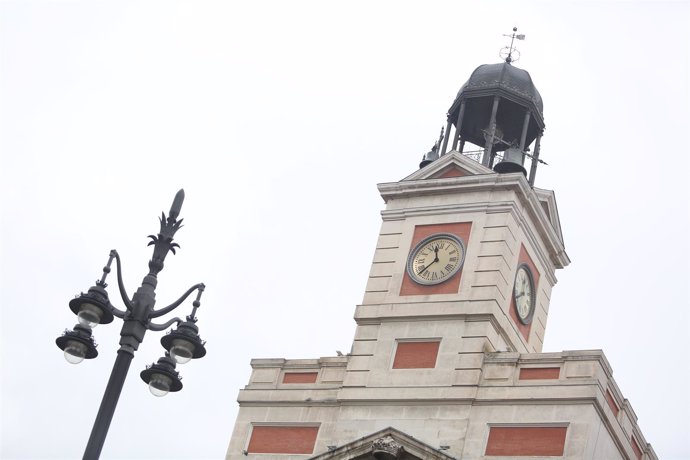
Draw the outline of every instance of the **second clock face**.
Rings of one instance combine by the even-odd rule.
[[[452,234],[436,234],[424,239],[413,249],[408,258],[407,269],[409,277],[419,284],[430,285],[441,283],[450,278],[460,270],[464,261],[465,249],[461,240]]]
[[[515,279],[514,290],[513,294],[516,311],[519,319],[523,324],[530,324],[534,310],[534,285],[532,275],[530,269],[526,264],[523,264],[518,267]]]

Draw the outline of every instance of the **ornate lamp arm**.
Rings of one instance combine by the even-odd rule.
[[[193,292],[198,289],[202,293],[205,287],[204,283],[200,283],[195,285],[190,288],[177,300],[171,304],[161,309],[152,311],[148,318],[156,318],[164,315],[172,311],[176,308]]]
[[[122,299],[128,311],[133,311],[133,305],[129,297],[126,292],[122,278],[122,274],[120,257],[116,250],[112,249],[110,253],[110,257],[113,258],[114,257],[116,261],[117,273],[117,278],[119,290]],[[122,317],[117,315],[115,316]]]
[[[127,312],[125,311],[120,310],[112,305],[109,301],[106,306],[113,315],[113,316],[117,317],[123,320]]]
[[[183,320],[178,317],[176,317],[172,319],[163,324],[157,324],[150,322],[147,325],[147,329],[154,331],[162,331],[166,329],[172,325],[173,324],[180,324]]]
[[[205,289],[205,285],[201,283],[201,285],[198,292],[197,297],[193,303],[193,308],[191,314],[187,317],[187,321],[191,321],[191,322],[195,323],[197,320],[195,315],[197,310],[200,306],[200,300],[201,296]]]

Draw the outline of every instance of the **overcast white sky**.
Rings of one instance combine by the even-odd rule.
[[[557,274],[544,350],[604,349],[622,393],[630,400],[645,435],[661,459],[690,459],[688,382],[690,189],[689,185],[688,2],[378,2],[76,1],[5,1],[0,4],[0,203],[2,207],[0,270],[2,459],[74,459],[82,455],[118,346],[119,322],[94,329],[100,357],[76,366],[67,364],[53,340],[76,322],[66,302],[95,283],[112,247],[120,250],[129,294],[139,285],[151,254],[145,236],[158,231],[158,214],[168,209],[176,191],[184,186],[187,196],[181,215],[187,224],[176,236],[182,247],[159,276],[158,304],[168,304],[193,283],[208,284],[198,316],[201,336],[207,340],[207,357],[180,367],[185,388],[179,393],[155,399],[137,374],[161,355],[160,334],[149,332],[132,365],[103,453],[103,459],[216,459],[224,457],[237,411],[236,393],[248,381],[251,357],[315,358],[349,350],[355,327],[352,315],[363,294],[384,206],[375,184],[399,180],[412,172],[435,139],[458,89],[478,64],[499,62],[498,53],[513,25],[527,35],[517,67],[527,68],[543,97],[546,126],[537,186],[555,190],[571,265]],[[289,262],[307,251],[327,255],[333,262],[327,271]],[[112,283],[112,303],[122,306]],[[178,313],[189,314],[191,300]]]

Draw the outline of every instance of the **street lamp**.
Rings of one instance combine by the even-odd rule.
[[[164,213],[160,219],[160,231],[156,236],[151,235],[149,244],[154,246],[152,257],[148,264],[149,272],[144,278],[142,284],[131,298],[127,295],[122,279],[120,256],[112,249],[100,280],[85,293],[81,294],[69,302],[69,307],[77,316],[78,321],[73,330],[66,330],[62,336],[56,339],[56,343],[70,363],[77,364],[86,359],[94,359],[98,354],[91,330],[98,325],[112,322],[115,317],[124,320],[120,335],[120,346],[83,458],[85,460],[93,460],[99,458],[131,361],[147,330],[162,331],[176,323],[177,327],[162,338],[161,342],[166,351],[164,356],[141,372],[141,377],[155,396],[163,396],[170,392],[179,391],[182,387],[179,374],[175,369],[177,364],[183,364],[207,354],[198,332],[196,312],[200,305],[200,298],[205,288],[204,284],[197,284],[188,289],[179,299],[164,308],[154,310],[157,275],[164,267],[164,261],[169,251],[174,254],[179,245],[173,242],[174,233],[181,227],[182,219],[177,220],[184,200],[184,191],[180,190],[176,195],[167,218]],[[119,292],[126,309],[120,311],[110,303],[105,282],[114,259],[116,263]],[[155,324],[152,320],[172,312],[196,290],[197,294],[191,313],[185,320],[175,317],[162,324]]]

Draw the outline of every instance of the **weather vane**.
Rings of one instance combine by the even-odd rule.
[[[513,27],[513,34],[503,34],[503,36],[511,38],[510,46],[503,47],[499,52],[499,56],[504,59],[506,63],[510,64],[519,60],[520,54],[518,50],[513,47],[514,41],[515,39],[522,40],[526,39],[524,34],[516,34],[517,30],[517,27]]]

